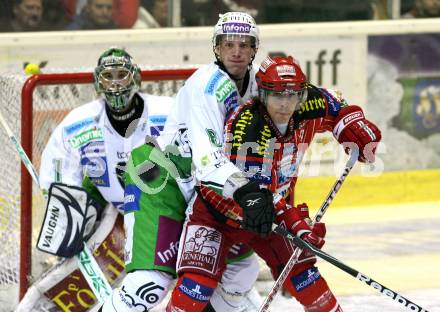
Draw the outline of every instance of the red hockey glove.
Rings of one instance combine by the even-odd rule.
[[[326,234],[326,228],[325,223],[321,222],[317,222],[312,225],[312,221],[309,216],[309,208],[307,204],[303,203],[296,206],[297,209],[300,217],[307,222],[308,225],[312,227],[312,232],[321,238],[324,238]]]
[[[341,109],[335,120],[335,126],[333,130],[333,133],[338,142],[344,145],[347,154],[351,148],[355,147],[351,144],[356,144],[359,150],[359,155],[358,160],[362,162],[374,162],[377,144],[381,139],[381,133],[377,126],[365,118],[362,110],[359,106],[352,105]]]
[[[276,221],[279,224],[284,224],[289,231],[294,235],[299,237],[305,241],[321,249],[325,242],[326,241],[322,238],[325,234],[325,227],[318,226],[316,229],[317,231],[311,228],[303,218],[304,217],[306,212],[306,217],[308,218],[308,208],[306,204],[301,204],[296,208],[292,207],[290,208],[286,207],[286,208],[277,212]],[[321,238],[317,232],[320,232],[319,234],[323,234]],[[304,211],[307,207],[307,212]],[[324,232],[322,233],[322,229],[324,229]]]

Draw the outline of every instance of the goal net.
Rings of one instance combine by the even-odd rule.
[[[0,244],[2,250],[0,254],[0,311],[11,311],[25,293],[29,285],[46,270],[52,266],[55,259],[36,250],[35,245],[45,210],[44,203],[40,190],[33,184],[30,176],[22,165],[18,152],[2,127],[0,131]],[[96,94],[92,83],[93,77],[91,72],[84,71],[80,73],[60,73],[42,74],[29,77],[22,75],[0,75],[0,111],[8,125],[31,159],[34,166],[38,169],[40,164],[40,157],[51,133],[69,111],[96,98]],[[159,95],[174,96],[185,80],[195,70],[191,69],[158,69],[142,71],[142,83],[141,92]]]

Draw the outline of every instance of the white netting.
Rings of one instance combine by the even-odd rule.
[[[42,196],[36,186],[33,186],[32,229],[20,229],[20,181],[21,177],[20,168],[20,157],[3,128],[0,131],[0,237],[1,252],[0,257],[0,311],[10,311],[18,302],[20,247],[20,231],[26,231],[27,235],[32,235],[32,246],[35,245],[44,212],[44,205]],[[42,151],[51,133],[57,125],[70,110],[95,98],[96,94],[92,84],[71,84],[67,85],[60,85],[38,86],[33,93],[33,139],[33,164],[38,170]],[[21,97],[22,87],[27,77],[23,75],[14,75],[0,75],[0,111],[19,142],[21,140]],[[143,82],[141,92],[146,92],[152,94],[173,96],[183,84],[182,80],[168,80],[164,81]],[[35,279],[50,265],[51,259],[32,247],[32,273],[28,277],[29,281]]]

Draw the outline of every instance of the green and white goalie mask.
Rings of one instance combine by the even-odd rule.
[[[132,62],[132,57],[124,50],[117,48],[111,48],[101,55],[94,73],[95,88],[98,94],[104,94],[107,104],[113,112],[119,113],[123,113],[127,111],[131,108],[131,101],[135,93],[139,90],[141,82],[140,70],[138,66]]]

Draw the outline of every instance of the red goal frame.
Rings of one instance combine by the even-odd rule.
[[[93,83],[93,73],[89,72],[82,72],[78,73],[69,73],[39,74],[30,76],[25,82],[22,88],[21,99],[21,143],[24,151],[32,162],[33,132],[33,92],[37,86],[48,85],[75,84],[82,84]],[[29,286],[29,282],[27,276],[31,273],[32,257],[31,235],[32,229],[32,179],[23,163],[21,163],[21,179],[20,184],[21,194],[20,227],[20,243],[19,286],[19,299],[21,300],[25,294]],[[185,80],[197,69],[190,68],[188,69],[173,69],[145,70],[141,71],[142,81]]]

